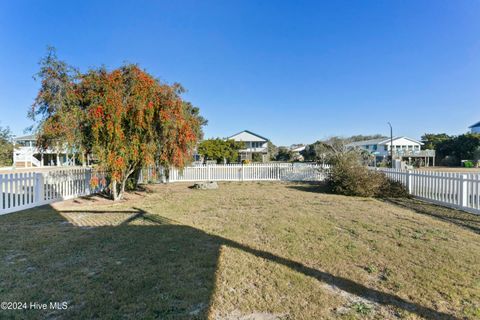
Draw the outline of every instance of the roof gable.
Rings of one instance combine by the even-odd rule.
[[[470,126],[469,127],[469,128],[480,127],[480,121]]]
[[[236,141],[254,141],[265,142],[269,141],[269,139],[247,130],[245,130],[243,131],[238,133],[227,138],[228,139],[232,139]]]
[[[35,134],[31,134],[33,135],[29,135],[14,137],[13,140],[16,141],[31,140],[35,140],[37,139]]]
[[[420,145],[424,145],[423,144],[421,141],[415,140],[415,139],[404,136],[399,136],[397,137],[393,137],[394,145],[396,140],[404,139]],[[388,139],[384,139],[380,142],[377,144],[390,144],[391,140],[390,138],[386,138]]]

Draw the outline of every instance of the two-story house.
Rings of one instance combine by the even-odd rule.
[[[13,163],[14,167],[32,167],[55,166],[75,165],[75,155],[64,150],[58,152],[52,149],[40,150],[36,145],[36,135],[27,135],[25,136],[15,137],[13,140],[14,147],[13,156]]]
[[[422,142],[405,136],[393,137],[393,139],[387,138],[383,138],[368,140],[354,142],[347,144],[347,147],[352,148],[357,148],[368,151],[375,156],[377,162],[387,158],[392,154],[393,158],[410,162],[416,158],[421,158],[427,166],[434,163],[435,155],[435,150],[421,150]]]
[[[227,138],[229,140],[233,140],[238,142],[242,142],[246,145],[244,148],[239,150],[240,161],[246,160],[250,160],[254,159],[255,155],[258,155],[263,163],[269,160],[268,149],[268,139],[250,131],[246,130],[238,133]]]

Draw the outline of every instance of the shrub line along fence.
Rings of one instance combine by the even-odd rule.
[[[96,171],[95,175],[99,178],[99,185],[94,188],[89,184],[94,173],[92,168],[63,168],[38,172],[27,172],[0,174],[0,215],[31,208],[55,202],[93,194],[102,191],[106,188],[106,183],[101,174]],[[294,165],[287,163],[267,163],[246,165],[237,164],[217,165],[207,165],[187,167],[181,170],[173,168],[168,171],[161,169],[157,171],[152,168],[143,170],[139,178],[139,183],[156,182],[174,182],[215,181],[320,181],[326,178],[324,171],[319,170],[323,166],[315,165]]]
[[[388,178],[401,183],[405,186],[410,194],[420,199],[430,202],[459,209],[480,215],[480,174],[464,173],[453,173],[425,171],[378,168],[370,168],[374,170],[385,173]]]

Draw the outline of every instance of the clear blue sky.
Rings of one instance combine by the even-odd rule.
[[[125,61],[138,63],[149,72],[170,83],[180,82],[189,90],[185,97],[199,107],[209,123],[205,130],[207,137],[227,136],[247,128],[269,138],[277,145],[312,142],[329,136],[377,133],[388,134],[387,121],[392,121],[396,135],[406,135],[417,138],[426,132],[464,133],[468,126],[480,120],[480,1],[392,1],[224,1],[12,1],[0,1],[0,125],[11,127],[15,134],[21,134],[30,123],[26,115],[40,85],[32,79],[47,45],[55,45],[61,58],[83,70],[102,65],[113,68]]]

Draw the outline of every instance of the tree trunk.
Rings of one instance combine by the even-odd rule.
[[[112,191],[111,189],[112,196],[114,201],[116,201],[120,200],[120,196],[117,192],[117,183],[116,181],[112,181]]]
[[[116,201],[121,200],[125,191],[126,184],[129,177],[134,173],[135,169],[135,168],[130,169],[131,167],[123,174],[123,178],[117,187],[117,181],[112,181],[112,188],[111,192],[113,197],[113,200]],[[120,187],[120,190],[118,190],[118,187]]]
[[[128,177],[127,177],[125,178],[124,178],[121,184],[121,188],[119,197],[122,198],[125,191],[125,188]]]

